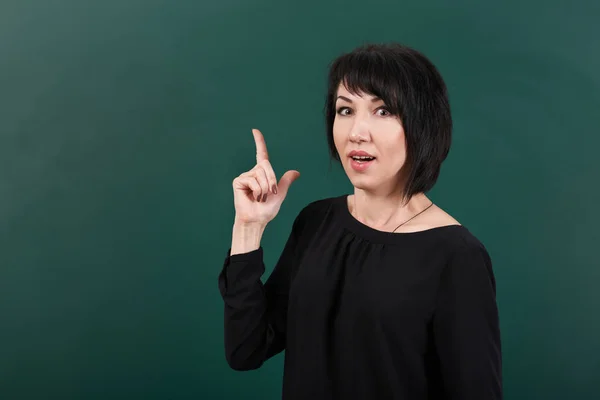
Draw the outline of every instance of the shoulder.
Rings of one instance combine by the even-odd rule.
[[[302,207],[296,216],[294,222],[294,231],[298,233],[316,229],[317,227],[333,209],[334,205],[342,198],[339,197],[331,197],[327,198],[323,198],[311,201]]]
[[[446,260],[443,273],[446,279],[460,285],[470,282],[472,283],[476,282],[480,285],[490,287],[495,291],[496,285],[491,256],[486,247],[478,238],[465,227],[461,225],[445,238]]]
[[[487,261],[490,259],[489,253],[482,241],[450,214],[436,205],[432,208],[431,213],[426,216],[421,223],[424,229],[433,229],[442,228],[440,231],[444,233],[441,237],[446,254],[450,259],[458,259],[473,258],[478,259],[482,257]]]
[[[311,216],[313,215],[327,212],[334,204],[340,197],[330,197],[328,198],[323,198],[311,201],[302,208],[299,215],[304,216]]]
[[[340,199],[340,197],[329,197],[315,200],[310,202],[301,208],[296,218],[296,221],[301,222],[306,222],[307,220],[311,220],[315,218],[324,217]]]
[[[423,230],[433,229],[441,227],[450,226],[461,225],[460,222],[447,212],[435,204],[432,204],[428,211],[417,218],[411,221],[405,225],[403,231],[408,232],[413,232]]]

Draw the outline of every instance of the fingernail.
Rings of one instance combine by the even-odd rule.
[[[277,194],[277,189],[276,185],[273,185],[272,188],[272,192],[275,194]]]

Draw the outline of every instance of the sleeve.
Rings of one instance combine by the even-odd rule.
[[[448,399],[473,400],[502,400],[502,363],[498,308],[496,301],[496,285],[490,257],[485,249],[479,246],[474,246],[459,251],[446,266],[441,279],[433,321],[434,338],[440,364],[444,390]]]
[[[288,295],[292,273],[297,263],[297,252],[298,218],[297,218],[281,254],[270,276],[264,284],[261,280],[265,267],[263,261],[263,248],[246,253],[230,256],[229,251],[218,279],[219,290],[224,301],[224,339],[226,359],[232,369],[241,371],[257,369],[267,360],[285,349]]]

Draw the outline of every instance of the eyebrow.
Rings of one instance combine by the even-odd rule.
[[[352,100],[344,96],[340,95],[336,97],[338,98],[336,99],[341,99],[346,101],[350,103],[353,103]],[[377,97],[374,97],[371,101],[374,103],[380,101],[382,101],[383,100]]]

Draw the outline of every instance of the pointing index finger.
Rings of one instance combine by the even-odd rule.
[[[257,129],[252,129],[253,135],[255,140],[256,148],[256,155],[257,163],[262,162],[260,161],[268,160],[268,154],[266,144],[263,136],[261,132]]]

